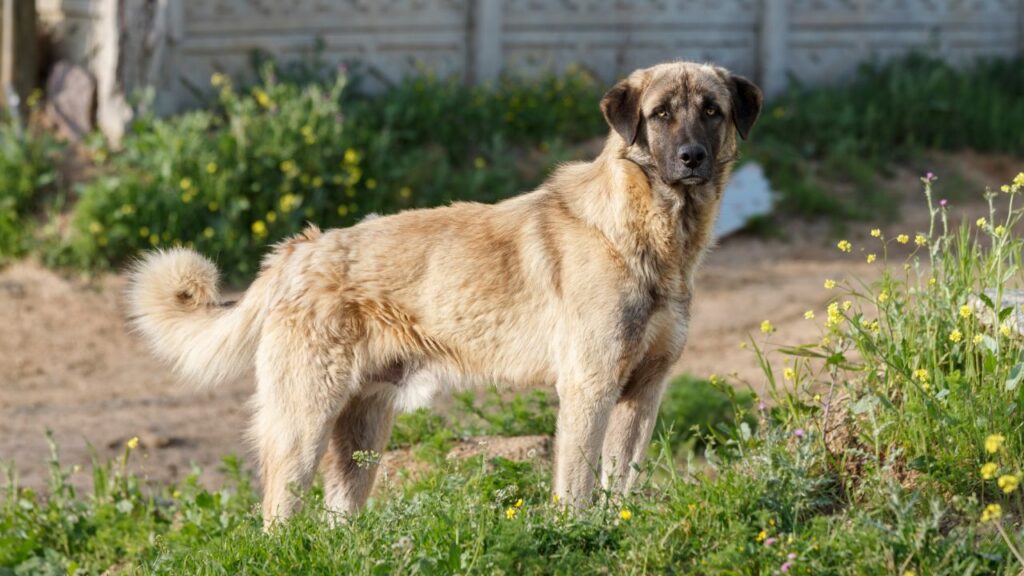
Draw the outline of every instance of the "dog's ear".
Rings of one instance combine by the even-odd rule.
[[[760,114],[763,103],[763,94],[759,87],[746,78],[735,74],[729,74],[729,88],[731,96],[732,113],[735,126],[741,138],[745,140]]]
[[[617,132],[629,146],[636,141],[640,128],[642,117],[640,106],[640,101],[642,89],[634,74],[616,83],[603,97],[600,104],[601,110],[609,126]]]

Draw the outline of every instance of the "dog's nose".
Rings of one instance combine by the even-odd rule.
[[[701,166],[707,157],[707,150],[703,145],[697,144],[688,144],[679,147],[679,157],[687,168],[695,169]]]

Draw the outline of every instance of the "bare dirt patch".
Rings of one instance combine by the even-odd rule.
[[[126,327],[121,304],[122,276],[108,275],[88,280],[50,270],[28,260],[0,269],[0,461],[15,462],[21,484],[36,487],[46,484],[48,450],[44,431],[52,429],[65,465],[87,465],[92,453],[103,459],[120,453],[129,437],[140,437],[139,472],[156,481],[180,480],[195,464],[203,469],[203,480],[219,483],[218,462],[224,454],[249,454],[244,440],[252,378],[245,377],[202,392],[181,386],[166,367],[153,359]],[[818,337],[818,323],[803,318],[804,310],[817,309],[820,317],[832,294],[822,288],[825,278],[841,279],[853,275],[869,281],[880,275],[880,264],[868,265],[864,256],[878,245],[868,234],[873,223],[851,223],[848,237],[856,246],[853,254],[841,254],[835,247],[836,238],[828,225],[789,221],[781,223],[786,240],[737,237],[727,239],[709,255],[698,279],[694,313],[687,349],[675,370],[700,376],[737,374],[741,379],[757,384],[760,372],[753,354],[739,347],[751,334],[760,339],[758,327],[767,318],[777,327],[773,342],[794,344],[812,341]],[[935,166],[955,166],[973,194],[973,200],[954,200],[954,217],[976,217],[986,212],[979,193],[986,185],[996,187],[1021,169],[1019,160],[963,154],[941,156]],[[888,237],[928,229],[917,175],[901,171],[886,186],[901,193],[892,200],[903,205],[901,222],[880,226]],[[522,439],[487,439],[487,454],[518,454]],[[88,483],[86,471],[73,480],[82,486]],[[389,461],[402,463],[401,455],[392,455]],[[472,444],[456,449],[471,452]]]

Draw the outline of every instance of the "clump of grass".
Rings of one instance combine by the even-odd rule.
[[[56,158],[61,150],[60,144],[47,133],[25,128],[16,118],[0,117],[0,263],[12,257],[20,256],[33,247],[33,230],[48,197],[56,192],[57,184]]]
[[[933,174],[921,178],[931,219],[927,230],[908,230],[889,239],[877,228],[863,248],[841,240],[838,249],[887,267],[878,281],[870,285],[853,281],[825,281],[836,294],[822,314],[825,331],[820,341],[781,350],[791,358],[784,374],[793,387],[779,386],[771,367],[766,364],[766,373],[780,401],[779,413],[792,422],[812,416],[835,459],[845,463],[837,468],[849,493],[864,497],[862,482],[866,468],[904,483],[930,484],[943,493],[954,494],[963,505],[959,512],[994,524],[1015,556],[1021,548],[1019,519],[1024,512],[1017,487],[1024,462],[1024,421],[1020,415],[1024,359],[1020,301],[1006,296],[1021,287],[1021,240],[1015,233],[1024,211],[1019,205],[1024,183],[1024,172],[998,191],[986,191],[990,211],[972,222],[950,223],[944,202],[932,197]],[[887,266],[891,246],[909,245],[915,249],[901,265]],[[1005,514],[1011,519],[1005,524],[999,519]]]
[[[982,60],[965,69],[957,69],[940,60],[915,54],[881,63],[864,64],[852,80],[835,87],[797,86],[769,103],[746,150],[751,157],[763,163],[774,188],[779,191],[782,211],[805,217],[827,216],[837,220],[868,220],[895,216],[892,200],[878,186],[878,176],[894,164],[914,161],[923,150],[978,150],[1024,155],[1024,143],[1018,129],[1024,122],[1024,101],[1019,96],[1024,90],[1024,59]],[[853,190],[844,197],[834,194],[835,183],[848,183]]]

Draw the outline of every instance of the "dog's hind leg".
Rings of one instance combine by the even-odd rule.
[[[325,482],[326,504],[329,511],[341,515],[355,514],[363,507],[372,489],[377,472],[378,463],[364,459],[355,459],[354,454],[361,451],[379,453],[383,451],[390,437],[395,411],[392,397],[384,392],[367,396],[358,396],[350,399],[333,424],[323,470]]]
[[[263,489],[262,510],[265,530],[276,520],[287,518],[297,511],[304,493],[310,485],[326,446],[330,427],[350,391],[338,385],[348,377],[337,366],[319,362],[313,354],[302,353],[286,355],[276,351],[264,351],[262,346],[257,358],[257,381],[256,412],[252,432],[260,457]]]

